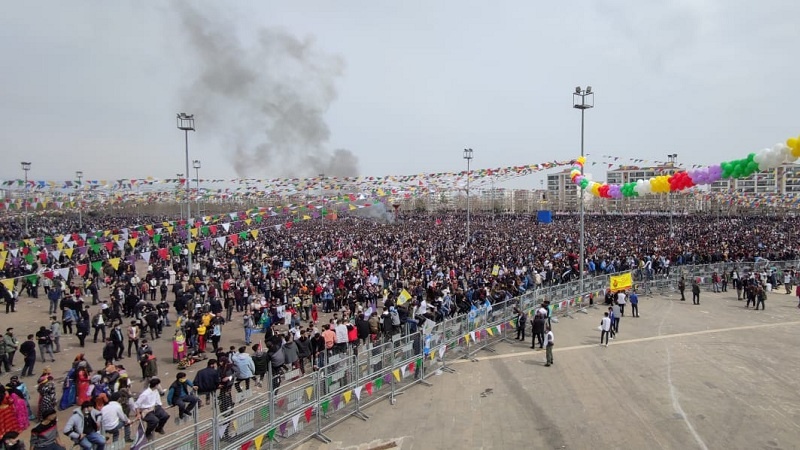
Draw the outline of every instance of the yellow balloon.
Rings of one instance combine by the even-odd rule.
[[[798,146],[792,149],[792,155],[796,158],[800,158],[800,146]]]
[[[790,137],[786,142],[787,146],[793,149],[796,149],[798,146],[798,139],[794,137]]]
[[[598,183],[594,182],[591,186],[591,193],[594,195],[599,197],[600,196],[599,189],[601,185]]]

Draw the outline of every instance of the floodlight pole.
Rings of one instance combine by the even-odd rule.
[[[573,96],[573,107],[581,111],[581,157],[584,157],[585,115],[585,111],[594,107],[592,87],[588,85],[585,90],[580,87],[576,87]],[[580,223],[580,235],[579,268],[580,292],[584,293],[585,235],[585,216],[584,193],[585,189],[579,187],[580,191],[579,205]],[[581,166],[581,175],[585,174],[583,164]]]

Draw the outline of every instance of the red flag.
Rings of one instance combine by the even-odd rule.
[[[105,246],[107,250],[107,251],[111,252],[113,249],[113,242],[107,242],[106,241]]]
[[[164,248],[162,248],[158,250],[158,254],[161,259],[166,260],[169,258],[168,251],[168,249]]]
[[[236,234],[232,234],[228,236],[228,238],[234,245],[238,245],[238,240],[239,236]]]
[[[307,423],[311,423],[310,422],[313,412],[313,408],[309,407],[305,412],[305,416]]]
[[[79,274],[82,278],[84,277],[88,269],[88,264],[83,264],[76,266],[76,268]]]

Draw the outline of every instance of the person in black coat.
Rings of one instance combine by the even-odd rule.
[[[103,348],[102,354],[106,365],[107,366],[113,363],[116,358],[117,354],[117,350],[114,344],[111,339],[112,338],[107,338],[105,344]]]
[[[86,338],[89,334],[89,320],[80,318],[76,326],[76,335],[79,339],[80,347],[84,347]]]
[[[535,348],[537,338],[539,342],[540,349],[543,348],[544,342],[544,335],[546,320],[543,316],[537,314],[534,318],[532,322],[532,343],[530,348]]]
[[[198,390],[198,395],[204,394],[206,398],[206,402],[210,402],[210,396],[216,392],[220,384],[220,379],[217,367],[217,359],[209,359],[207,363],[207,367],[198,371],[193,382],[194,386],[196,386]]]
[[[517,318],[516,336],[515,339],[518,340],[525,341],[525,330],[527,319],[526,314],[522,311],[516,310]]]
[[[358,315],[356,319],[355,324],[357,331],[357,335],[361,343],[365,343],[368,341],[370,333],[370,327],[369,323],[365,318],[363,313]]]

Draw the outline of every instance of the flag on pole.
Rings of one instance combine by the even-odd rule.
[[[135,437],[130,449],[133,450],[140,450],[144,449],[147,443],[147,439],[145,435],[146,431],[142,420],[139,420],[137,428],[137,432]]]

